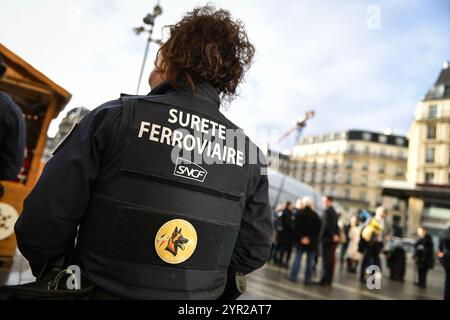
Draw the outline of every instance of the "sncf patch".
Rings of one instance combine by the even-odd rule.
[[[174,171],[173,175],[180,177],[193,180],[200,182],[204,182],[208,172],[205,169],[198,165],[188,160],[180,158],[178,158],[176,162]]]

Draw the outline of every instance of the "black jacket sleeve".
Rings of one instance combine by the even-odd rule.
[[[236,273],[247,274],[261,267],[269,258],[272,245],[272,234],[273,230],[272,217],[269,201],[268,189],[269,184],[267,175],[261,175],[262,166],[253,166],[254,171],[249,186],[250,186],[241,222],[241,226],[228,271],[227,282],[220,300],[233,300],[239,297],[241,293],[239,291],[236,284]]]
[[[241,222],[241,226],[229,268],[229,273],[240,272],[246,274],[251,272],[261,267],[269,259],[272,243],[272,234],[273,230],[271,212],[268,191],[269,184],[267,175],[261,175],[261,166],[254,166],[254,176],[250,184],[251,189],[247,198]]]
[[[26,140],[26,130],[25,123],[22,112],[12,99],[4,93],[0,92],[0,180],[12,180],[16,178],[19,173],[23,163]]]
[[[102,159],[108,147],[114,124],[120,121],[121,103],[117,100],[105,104],[91,112],[73,129],[69,135],[55,151],[52,159],[47,163],[39,180],[24,202],[23,211],[15,226],[18,248],[29,262],[34,275],[38,274],[43,266],[50,261],[72,251],[74,247],[78,226],[85,213],[90,199],[91,191],[95,183]]]

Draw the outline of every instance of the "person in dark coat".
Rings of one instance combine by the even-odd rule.
[[[294,216],[292,203],[289,200],[286,204],[285,208],[282,213],[281,218],[281,229],[278,233],[277,243],[279,243],[279,259],[277,259],[281,267],[287,268],[290,260],[292,248],[292,244],[294,236],[293,223]]]
[[[25,148],[26,133],[25,124],[22,111],[17,105],[9,96],[2,92],[0,92],[0,180],[14,180],[19,173],[23,163]],[[0,79],[6,74],[6,67],[2,56],[0,54]]]
[[[443,267],[445,271],[445,281],[444,296],[444,300],[450,300],[450,223],[449,223],[446,230],[440,234],[439,241],[439,250],[437,254]]]
[[[322,244],[322,278],[320,282],[321,285],[327,286],[331,285],[333,276],[334,266],[335,252],[337,244],[340,240],[339,234],[340,232],[338,224],[338,217],[336,212],[332,205],[333,198],[329,196],[325,196],[323,199],[323,202],[325,209],[322,219],[321,235],[320,237]]]
[[[271,259],[269,259],[275,263],[275,264],[279,264],[281,246],[279,242],[278,243],[279,237],[279,232],[282,231],[281,216],[285,206],[285,204],[279,204],[274,210],[272,213],[272,222],[274,231],[272,237],[272,242]]]
[[[426,288],[427,273],[430,269],[434,267],[434,246],[433,241],[431,237],[427,232],[427,230],[423,227],[419,227],[417,231],[419,238],[414,245],[414,254],[416,261],[416,265],[418,273],[418,282],[414,284],[422,288]]]
[[[321,227],[321,221],[319,216],[313,209],[313,202],[311,198],[305,197],[303,200],[303,209],[299,211],[295,218],[294,225],[296,255],[291,269],[290,280],[296,283],[301,266],[301,260],[304,253],[307,253],[307,258],[305,271],[304,284],[308,285],[312,284],[312,273],[313,263],[318,251],[319,238]]]

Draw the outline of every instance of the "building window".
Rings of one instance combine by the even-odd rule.
[[[349,189],[345,189],[345,199],[350,199],[350,190]]]
[[[445,86],[444,84],[440,84],[436,86],[434,92],[434,98],[438,99],[442,99],[444,95],[445,91]]]
[[[381,206],[382,204],[382,197],[381,195],[377,195],[376,200],[376,206]]]
[[[322,177],[321,173],[317,173],[315,182],[318,183],[322,182],[321,181],[321,175]]]
[[[369,167],[369,162],[368,161],[364,161],[363,164],[362,168],[364,171],[368,171]]]
[[[337,197],[338,196],[338,192],[337,189],[333,188],[331,194],[333,197]]]
[[[370,141],[372,137],[372,135],[370,133],[366,132],[364,133],[363,134],[363,140]]]
[[[427,125],[427,139],[436,139],[436,125],[434,124],[431,124]]]
[[[394,206],[393,204],[393,209],[399,211],[400,209],[400,201],[397,197],[395,200]]]
[[[433,184],[434,182],[434,173],[430,172],[426,172],[425,175],[425,183],[428,184]]]
[[[354,144],[350,144],[348,150],[350,153],[354,153],[356,150],[355,145]]]
[[[379,140],[380,143],[387,143],[388,137],[384,135],[380,135],[378,140]]]
[[[379,165],[379,169],[378,172],[381,173],[385,173],[385,169],[386,169],[385,163],[380,163]]]
[[[333,167],[334,169],[338,169],[339,166],[338,161],[339,160],[334,160],[334,164]]]
[[[423,212],[423,216],[429,218],[447,221],[450,219],[450,207],[445,205],[434,205],[429,203],[425,203]]]
[[[346,178],[346,179],[345,183],[347,184],[351,184],[352,182],[352,177],[351,173],[347,173]]]
[[[365,146],[364,153],[367,155],[371,154],[370,153],[370,147],[369,146]]]
[[[448,179],[447,184],[450,185],[450,173],[448,173]]]
[[[338,175],[336,174],[334,174],[332,179],[332,183],[335,184],[337,184],[338,180]]]
[[[362,176],[361,179],[361,184],[362,186],[366,186],[368,182],[368,180],[367,176]]]
[[[379,153],[381,157],[385,157],[386,155],[386,151],[383,147],[380,151],[380,153]]]
[[[405,142],[405,139],[403,138],[398,138],[400,137],[396,138],[396,144],[400,146],[403,146]]]
[[[348,160],[346,163],[346,168],[349,169],[353,168],[353,160]]]
[[[437,106],[435,105],[430,105],[428,111],[428,118],[436,118],[437,116]]]
[[[360,201],[366,201],[366,192],[362,191],[361,193],[360,191]]]
[[[426,163],[434,163],[435,153],[435,148],[433,147],[427,147],[426,150],[426,156],[425,154],[426,159]]]
[[[404,170],[403,166],[398,166],[396,170],[396,176],[398,176],[399,177],[404,175]]]

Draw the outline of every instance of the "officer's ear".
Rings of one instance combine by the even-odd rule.
[[[161,48],[160,48],[157,53],[154,63],[154,67],[149,76],[149,77],[148,81],[151,88],[152,89],[158,86],[162,83],[166,81],[167,81],[166,77],[163,75],[161,70],[163,70],[162,66],[163,62]]]

